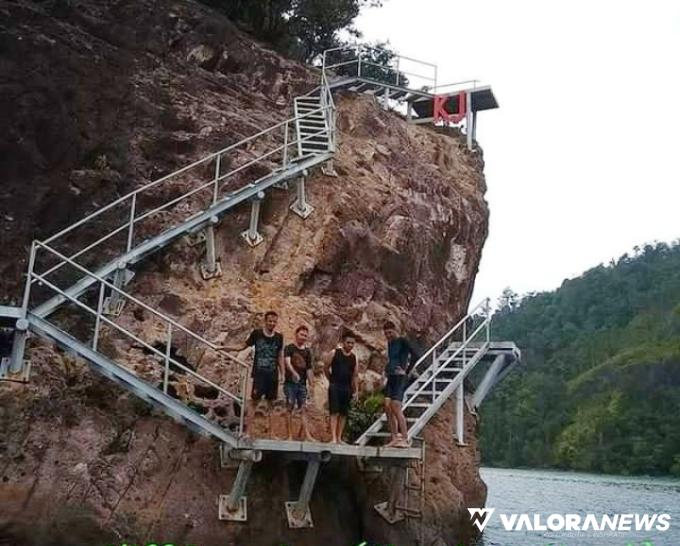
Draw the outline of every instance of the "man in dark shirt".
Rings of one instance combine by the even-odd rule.
[[[396,325],[390,321],[386,321],[383,327],[388,344],[388,361],[385,369],[386,383],[384,391],[385,397],[385,411],[391,433],[391,439],[385,447],[408,447],[407,426],[402,407],[403,398],[407,385],[407,378],[416,359],[415,352],[406,338],[398,336]]]
[[[275,330],[278,320],[278,314],[273,311],[268,311],[265,315],[263,328],[253,330],[247,339],[244,346],[222,347],[224,350],[240,352],[250,347],[254,347],[254,356],[251,374],[252,382],[251,398],[249,410],[246,415],[246,420],[244,432],[250,432],[258,402],[263,398],[267,401],[268,433],[272,434],[272,402],[277,399],[279,379],[283,374],[283,336]]]
[[[303,325],[297,328],[295,332],[295,341],[285,347],[284,353],[285,371],[284,393],[286,397],[288,414],[287,415],[287,440],[293,440],[292,427],[293,413],[297,407],[301,414],[301,425],[298,435],[304,435],[305,441],[315,441],[309,431],[307,419],[306,404],[308,393],[307,385],[309,381],[309,391],[313,388],[313,376],[311,372],[312,364],[312,355],[307,343],[309,332],[308,328]]]
[[[343,334],[342,345],[330,354],[324,368],[324,372],[329,381],[329,405],[332,443],[343,443],[343,434],[352,399],[357,394],[357,383],[358,371],[357,358],[353,351],[355,343],[355,337],[349,332]]]

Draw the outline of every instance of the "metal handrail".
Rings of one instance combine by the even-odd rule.
[[[427,369],[432,368],[437,363],[436,349],[446,342],[447,347],[450,345],[449,338],[462,327],[463,337],[461,344],[454,353],[454,354],[447,358],[442,365],[437,367],[415,395],[411,395],[407,389],[406,394],[408,397],[403,405],[404,410],[410,405],[415,398],[421,394],[427,386],[431,386],[433,382],[442,370],[455,358],[459,355],[461,351],[469,348],[470,341],[478,334],[480,330],[486,326],[486,340],[489,341],[490,335],[490,325],[491,321],[490,302],[490,298],[485,298],[473,308],[432,346],[426,353],[419,358],[413,366],[413,370],[417,370],[423,362],[427,362]],[[480,308],[483,309],[485,319],[475,331],[468,336],[466,323],[468,319],[472,318]],[[374,432],[380,428],[384,414],[375,420],[356,442],[363,445],[368,439],[373,431]]]
[[[432,91],[433,94],[439,94],[439,90],[443,88],[472,84],[472,90],[476,89],[481,86],[476,85],[481,83],[481,81],[476,79],[472,79],[470,80],[466,80],[444,84],[438,85],[433,88]]]
[[[475,312],[481,308],[483,308],[488,316],[488,310],[490,303],[490,298],[485,298],[474,307],[458,322],[445,334],[420,357],[413,366],[413,369],[417,371],[418,367],[432,354],[452,335],[463,325],[465,324],[468,319],[472,317]]]
[[[36,240],[35,247],[40,247],[55,255],[59,258],[67,262],[86,276],[92,278],[104,286],[108,288],[154,315],[163,321],[173,326],[213,350],[224,355],[244,368],[250,368],[247,364],[222,349],[213,343],[185,327],[178,322],[117,287],[112,283],[85,268],[44,243]],[[42,283],[44,275],[40,275],[33,270],[29,270],[29,276],[38,278]],[[78,301],[72,297],[63,292],[61,295],[71,300]],[[57,290],[62,291],[57,286]]]
[[[382,69],[395,71],[396,84],[399,85],[402,74],[415,77],[425,81],[433,87],[437,87],[437,77],[438,69],[437,65],[432,63],[390,52],[391,56],[389,65],[380,65],[369,60],[364,59],[365,52],[370,51],[386,51],[385,49],[366,45],[359,45],[355,46],[345,46],[334,48],[324,51],[322,58],[322,71],[324,74],[327,70],[357,64],[356,76],[360,78],[371,79],[362,75],[362,66],[366,65],[376,67]],[[401,60],[408,62],[414,63],[427,68],[426,72],[432,70],[431,76],[403,70]],[[348,60],[342,60],[331,65],[328,61],[328,57],[330,53],[337,52],[344,51],[353,54],[355,57]]]
[[[426,387],[430,386],[432,382],[436,381],[437,376],[463,351],[469,347],[469,343],[475,338],[478,333],[485,329],[487,330],[487,337],[488,335],[488,330],[491,320],[490,316],[487,316],[484,320],[473,332],[470,336],[465,339],[452,355],[445,359],[441,365],[435,369],[427,379],[423,383],[420,388],[410,395],[403,405],[404,409],[410,405],[417,397],[423,393]],[[433,364],[437,361],[433,360]]]
[[[278,146],[235,168],[227,173],[219,175],[207,182],[167,202],[138,216],[134,212],[137,195],[155,186],[162,180],[166,180],[217,157],[221,157],[219,152],[211,155],[188,166],[134,191],[102,208],[42,242],[47,244],[88,222],[108,210],[131,199],[131,213],[128,220],[94,242],[72,254],[69,258],[74,259],[90,251],[106,241],[128,229],[128,249],[129,251],[134,234],[134,226],[139,222],[187,199],[196,194],[212,187],[215,194],[219,192],[218,184],[253,165],[258,163],[290,147],[310,140],[325,133],[325,129],[304,137],[286,141],[283,145]],[[322,107],[289,119],[302,120],[320,112],[327,113],[331,108],[335,108],[334,103],[330,106]],[[44,272],[45,275],[53,273],[65,265],[63,261]],[[274,128],[284,127],[287,133],[289,120],[277,124]],[[240,143],[250,142],[253,137],[249,137]],[[236,194],[241,188],[230,193]],[[260,136],[267,133],[261,131]],[[334,126],[332,130],[334,138]]]

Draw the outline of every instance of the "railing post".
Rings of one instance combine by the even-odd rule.
[[[165,360],[165,364],[163,382],[163,391],[166,395],[168,391],[169,369],[171,354],[172,340],[172,324],[168,322],[167,338],[166,343]]]
[[[219,188],[219,183],[221,167],[221,154],[218,154],[216,160],[215,173],[213,193],[213,206],[217,202],[218,198]]]
[[[358,46],[357,49],[358,64],[358,68],[357,77],[360,78],[361,76],[361,46]]]
[[[24,290],[22,305],[22,315],[24,318],[26,317],[30,300],[30,293],[32,285],[33,275],[35,264],[37,249],[35,241],[31,242],[31,249],[29,257],[29,261],[27,271],[27,278]]]
[[[127,243],[126,251],[129,252],[131,250],[134,243],[134,227],[136,211],[136,198],[137,194],[135,192],[132,196],[131,202],[129,222],[128,232]]]
[[[246,404],[246,395],[247,375],[242,367],[240,373],[241,374],[240,383],[240,401],[239,430],[239,437],[242,437],[244,433],[245,418]]]
[[[400,84],[400,80],[399,76],[400,72],[400,58],[398,55],[397,59],[396,72],[396,85],[399,86]]]
[[[288,163],[288,136],[289,130],[288,121],[286,121],[284,125],[284,141],[283,154],[282,167],[286,170]]]
[[[104,283],[100,281],[100,287],[99,292],[97,309],[95,321],[94,335],[92,345],[92,349],[97,352],[98,345],[98,341],[101,324],[101,318],[103,310],[104,301],[105,287]]]

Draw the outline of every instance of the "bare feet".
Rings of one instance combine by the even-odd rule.
[[[402,439],[401,435],[397,435],[392,437],[392,438],[388,443],[383,446],[387,448],[397,447],[397,443],[398,445],[402,440]]]
[[[408,448],[410,447],[410,443],[407,438],[400,437],[399,441],[396,443],[394,447],[399,448]]]
[[[305,437],[305,441],[310,442],[314,442],[318,441],[310,434],[307,434]]]

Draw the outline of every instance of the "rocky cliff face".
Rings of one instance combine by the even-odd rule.
[[[10,299],[19,295],[25,249],[31,238],[48,234],[140,184],[288,117],[293,97],[316,86],[315,72],[283,59],[242,35],[219,15],[195,3],[140,1],[1,2],[0,113],[9,130],[0,136],[2,261],[1,294]],[[224,218],[217,233],[223,277],[207,282],[198,273],[199,250],[181,241],[142,266],[128,290],[211,340],[242,341],[264,311],[273,308],[281,314],[280,327],[287,339],[302,322],[311,327],[318,355],[334,347],[343,327],[357,334],[364,390],[371,390],[384,362],[381,323],[390,317],[412,338],[425,346],[461,316],[468,303],[488,226],[481,156],[469,153],[458,136],[407,125],[398,114],[381,110],[371,97],[337,96],[340,135],[335,178],[315,171],[307,181],[314,213],[304,221],[289,211],[292,194],[281,190],[268,194],[261,217],[264,243],[252,250],[238,236],[247,224],[248,208],[239,208]],[[479,476],[474,418],[465,416],[471,445],[459,448],[452,439],[454,407],[448,407],[427,426],[427,495],[423,520],[388,526],[371,507],[386,498],[388,475],[360,473],[352,460],[338,459],[323,466],[312,504],[315,531],[288,531],[282,503],[297,496],[301,468],[272,454],[257,466],[248,489],[250,522],[245,526],[217,521],[216,496],[228,492],[234,473],[220,468],[215,443],[197,438],[41,341],[31,342],[32,380],[30,386],[0,385],[0,534],[13,543],[47,544],[161,541],[202,545],[351,544],[361,540],[397,544],[456,544],[470,536],[465,506],[482,506],[487,492]],[[311,409],[316,437],[326,439],[325,386],[320,376]],[[128,312],[119,320],[153,337],[154,332],[142,315]],[[142,351],[118,353],[142,373],[153,373]],[[217,420],[221,409],[195,392],[185,394]],[[274,433],[282,434],[283,409],[275,408]]]

